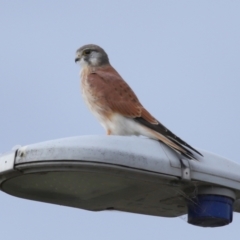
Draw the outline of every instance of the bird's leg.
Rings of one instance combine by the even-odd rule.
[[[109,128],[107,131],[107,135],[111,135],[111,130]]]

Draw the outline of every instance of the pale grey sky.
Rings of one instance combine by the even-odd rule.
[[[84,44],[93,43],[100,45],[107,51],[112,64],[136,92],[142,103],[150,112],[170,129],[193,146],[223,156],[240,163],[239,156],[240,113],[239,109],[240,93],[240,1],[154,1],[132,0],[112,1],[108,0],[98,1],[31,1],[0,1],[0,24],[1,28],[0,63],[0,152],[8,151],[16,144],[23,145],[58,138],[80,135],[105,134],[103,129],[86,108],[80,95],[79,86],[79,66],[74,63],[75,50]],[[199,240],[214,238],[221,240],[228,238],[238,238],[240,218],[239,214],[235,214],[233,223],[223,228],[205,229],[189,225],[181,218],[172,219],[117,212],[90,212],[77,209],[19,199],[0,192],[1,204],[1,236],[4,240],[21,239],[27,240],[50,239],[172,239],[179,238]]]

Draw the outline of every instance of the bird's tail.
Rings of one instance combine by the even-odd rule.
[[[154,124],[150,123],[143,118],[139,117],[134,119],[134,120],[147,128],[155,138],[164,143],[170,147],[177,152],[183,155],[189,159],[193,159],[197,160],[197,157],[193,154],[196,153],[201,156],[203,156],[200,152],[195,149],[178,137],[165,127],[165,126],[158,122],[158,124]]]

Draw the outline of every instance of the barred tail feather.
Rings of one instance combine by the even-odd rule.
[[[159,122],[157,123],[159,124],[154,124],[150,123],[143,118],[141,117],[134,118],[134,122],[135,121],[148,128],[149,129],[153,130],[152,132],[158,140],[164,143],[170,147],[174,150],[180,153],[186,157],[190,159],[197,159],[194,154],[195,153],[196,153],[201,156],[203,156],[200,152],[195,149],[174,134],[163,125]]]

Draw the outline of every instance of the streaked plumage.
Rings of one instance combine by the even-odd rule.
[[[174,150],[190,159],[196,159],[195,153],[202,155],[200,153],[175,135],[151,115],[142,105],[135,94],[126,82],[122,78],[114,68],[110,65],[108,57],[105,51],[100,47],[96,45],[85,45],[77,50],[75,62],[79,61],[82,68],[81,73],[81,86],[83,98],[91,111],[100,122],[105,129],[108,135],[142,135],[163,142]]]

